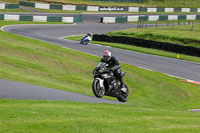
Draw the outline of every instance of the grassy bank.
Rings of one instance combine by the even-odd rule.
[[[54,88],[76,92],[89,95],[93,95],[91,91],[91,83],[93,78],[92,71],[96,66],[99,62],[100,58],[92,56],[64,48],[39,41],[26,38],[0,31],[0,36],[1,43],[0,56],[0,77],[5,79],[9,79],[39,85]],[[186,85],[191,85],[186,83],[178,81],[179,79],[169,77],[164,75],[157,72],[146,71],[136,67],[124,64],[123,63],[122,69],[127,72],[127,77],[126,75],[125,80],[130,88],[131,93],[134,88],[140,88],[148,94],[161,89],[167,89],[167,91],[173,91],[169,88],[174,88],[182,90],[187,89]],[[148,102],[148,106],[157,106],[154,104],[159,102],[160,106],[165,106],[165,104],[161,104],[162,102],[158,100],[154,101],[151,97],[152,102]],[[132,103],[135,99],[132,97],[137,96],[131,94],[129,102]],[[165,97],[172,102],[173,94],[171,97],[166,95]],[[5,22],[1,25],[10,24],[14,24],[14,22]],[[192,85],[194,88],[199,86]],[[146,105],[146,102],[142,103],[142,104]],[[158,95],[157,93],[152,95]],[[158,87],[160,83],[160,87]],[[171,86],[167,86],[170,84]],[[139,90],[135,90],[136,92]],[[148,96],[152,97],[151,95]]]
[[[136,28],[119,31],[107,33],[110,35],[117,36],[126,36],[133,37],[144,38],[150,40],[158,41],[162,42],[166,42],[175,43],[187,46],[191,46],[198,47],[200,48],[200,37],[199,39],[200,32],[199,27],[200,29],[200,24],[195,24],[192,32],[192,25],[185,25],[171,26],[173,25],[167,26],[157,27],[142,28],[136,29]]]
[[[130,90],[130,96],[128,102],[132,105],[93,104],[76,102],[60,101],[14,100],[0,99],[0,132],[12,133],[13,132],[35,132],[39,133],[48,132],[133,132],[141,133],[148,132],[153,133],[157,132],[161,133],[168,132],[195,132],[199,131],[200,127],[199,113],[188,112],[187,109],[200,108],[200,86],[180,81],[180,79],[167,76],[158,72],[149,71],[126,64],[122,64],[122,70],[128,72],[124,79]],[[12,80],[53,88],[94,96],[91,90],[91,86],[93,78],[92,71],[98,63],[100,58],[64,48],[43,42],[0,31],[0,78]],[[3,22],[0,23],[1,26],[11,24],[21,24],[25,22]]]

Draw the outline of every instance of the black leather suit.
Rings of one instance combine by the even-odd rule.
[[[112,56],[111,57],[108,61],[103,58],[102,58],[100,62],[104,62],[108,64],[108,68],[109,68],[113,71],[114,75],[118,78],[119,82],[120,80],[122,84],[123,83],[123,79],[121,75],[121,66],[119,62],[116,57]]]

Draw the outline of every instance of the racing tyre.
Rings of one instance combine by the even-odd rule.
[[[120,96],[116,98],[121,102],[126,102],[128,100],[129,92],[128,88],[125,84],[125,91],[121,91],[120,89]]]
[[[92,88],[93,90],[94,95],[99,98],[103,97],[105,93],[105,88],[100,87],[100,83],[98,79],[97,81],[96,78],[93,82]]]

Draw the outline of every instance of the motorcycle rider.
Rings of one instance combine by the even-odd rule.
[[[121,74],[121,66],[119,62],[115,56],[112,56],[111,52],[107,50],[105,52],[104,50],[103,57],[100,62],[103,62],[108,64],[108,67],[107,68],[112,71],[113,71],[113,73],[116,77],[121,83],[121,88],[124,88],[124,84],[122,75]]]
[[[91,41],[92,39],[92,33],[90,31],[88,34],[87,32],[87,36],[86,34],[82,39],[83,44],[86,44],[84,43],[88,40]]]

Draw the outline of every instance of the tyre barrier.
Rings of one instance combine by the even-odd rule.
[[[147,21],[170,21],[187,20],[200,20],[200,15],[136,15],[134,16],[130,16],[114,17],[102,17],[100,21],[102,23],[115,23],[130,22]]]
[[[142,47],[156,49],[172,52],[181,54],[185,54],[187,55],[200,57],[200,48],[198,48],[190,46],[185,46],[177,44],[170,43],[164,42],[160,42],[149,40],[138,38],[122,36],[112,36],[101,34],[94,34],[93,36],[93,40],[95,41],[99,41],[115,43],[119,43],[131,45]]]
[[[200,12],[200,8],[170,8],[152,7],[119,7],[111,7],[93,6],[75,5],[63,5],[63,3],[59,4],[55,4],[39,3],[35,3],[23,1],[21,1],[18,3],[22,6],[27,6],[35,8],[46,9],[52,9],[63,10],[80,11],[80,10],[85,11],[118,11],[138,12],[171,12]],[[49,1],[44,1],[47,2]]]
[[[82,16],[68,17],[52,16],[43,16],[27,15],[18,15],[4,14],[0,14],[0,20],[15,21],[26,21],[41,22],[58,22],[71,23],[82,22]]]

